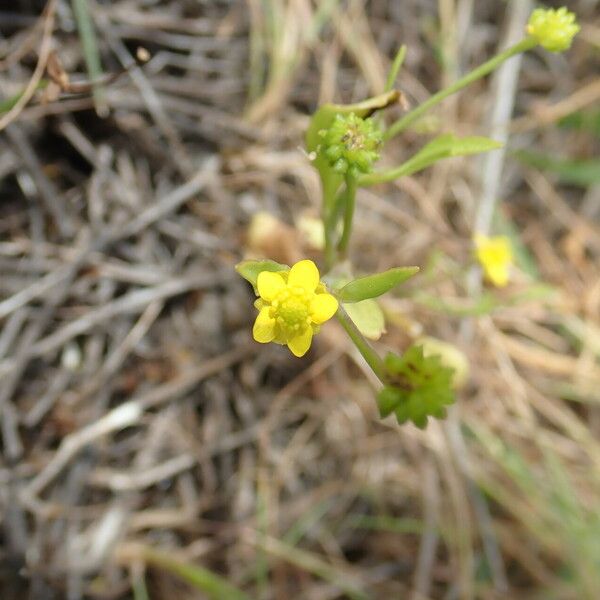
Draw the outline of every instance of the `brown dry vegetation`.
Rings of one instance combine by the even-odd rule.
[[[600,189],[597,174],[574,182],[572,174],[522,163],[514,153],[522,148],[584,164],[598,154],[600,20],[596,0],[569,1],[583,24],[582,33],[566,56],[535,51],[486,80],[444,103],[419,130],[409,131],[386,152],[384,164],[396,164],[437,131],[498,136],[508,123],[493,124],[493,115],[512,114],[506,160],[475,157],[440,163],[422,174],[360,193],[351,258],[363,272],[416,264],[424,271],[385,305],[391,321],[377,347],[403,349],[422,332],[460,347],[471,363],[470,377],[447,421],[430,423],[425,431],[379,419],[374,400],[375,382],[336,324],[328,323],[307,357],[298,361],[282,348],[252,342],[252,292],[232,268],[248,251],[246,229],[255,213],[266,210],[287,225],[266,250],[275,259],[318,258],[294,227],[300,216],[319,214],[318,180],[301,148],[308,117],[320,101],[357,101],[382,90],[390,61],[401,42],[409,48],[397,85],[415,105],[519,35],[532,4],[525,0],[391,0],[89,1],[105,73],[131,69],[92,97],[84,88],[35,90],[53,46],[72,83],[86,81],[84,60],[69,1],[50,2],[50,12],[40,20],[42,2],[17,0],[0,7],[0,102],[28,87],[33,97],[0,116],[4,129],[0,134],[0,595],[1,599],[174,598],[337,599],[597,598],[600,587]],[[502,291],[482,289],[471,259],[471,236],[476,222],[485,223],[496,204],[495,230],[508,229],[520,251],[515,281]],[[587,127],[566,126],[559,121],[568,114],[593,116]],[[143,67],[131,67],[138,45],[152,56]],[[222,575],[212,593],[206,585],[210,573]]]

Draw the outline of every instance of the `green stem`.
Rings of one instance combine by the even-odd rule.
[[[363,175],[359,179],[359,184],[363,187],[365,187],[381,183],[393,181],[402,177],[410,175],[419,170],[420,170],[419,166],[416,167],[410,160],[397,167],[386,171],[377,171]]]
[[[374,373],[385,386],[386,381],[386,370],[382,359],[360,332],[348,315],[340,303],[336,316],[338,320],[352,341]]]
[[[384,140],[391,139],[403,131],[423,115],[423,114],[446,98],[481,78],[487,75],[499,66],[503,62],[509,58],[517,54],[531,49],[537,45],[537,41],[531,37],[527,37],[518,43],[498,54],[446,88],[433,95],[426,101],[394,123],[384,133]]]
[[[326,267],[329,271],[333,266],[335,261],[335,253],[334,238],[336,226],[334,215],[335,211],[336,200],[337,182],[332,177],[326,177],[322,179],[323,196],[322,203],[322,218],[324,229],[324,250]]]
[[[346,176],[346,189],[344,193],[344,218],[342,235],[338,245],[338,250],[343,256],[346,253],[349,243],[351,235],[356,199],[357,179],[352,176]]]

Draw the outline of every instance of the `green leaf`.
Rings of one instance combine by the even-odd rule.
[[[444,134],[427,143],[423,148],[407,161],[398,167],[382,172],[376,172],[364,175],[359,178],[359,185],[371,185],[395,180],[400,177],[410,175],[422,170],[445,158],[470,155],[491,151],[502,147],[501,143],[485,137],[474,136],[459,138],[452,134]]]
[[[257,280],[259,273],[263,271],[277,272],[290,270],[289,266],[270,260],[244,260],[236,265],[235,269],[239,274],[256,288]]]
[[[386,82],[385,91],[391,91],[393,87],[399,71],[404,61],[406,55],[407,49],[406,45],[402,45],[399,49],[395,57],[387,77]]]
[[[396,267],[383,272],[355,279],[344,286],[339,292],[340,299],[345,303],[353,303],[380,296],[412,277],[419,271],[419,267],[413,266],[411,267]]]
[[[559,121],[559,126],[567,128],[585,131],[595,136],[600,138],[600,109],[593,109],[585,111],[576,111],[566,116]]]
[[[474,299],[450,298],[444,299],[438,295],[434,295],[423,291],[417,291],[412,297],[414,302],[426,307],[431,310],[447,315],[459,317],[486,315],[492,313],[501,303],[494,293],[484,292],[478,297]]]
[[[99,83],[102,79],[103,73],[98,42],[91,8],[87,0],[72,0],[73,11],[78,29],[84,57],[89,78],[92,83],[92,92],[96,109],[99,114],[108,114],[108,107],[106,103],[104,88]]]
[[[384,418],[390,415],[402,401],[402,392],[400,392],[394,388],[386,385],[379,393],[377,397],[378,405],[381,417]]]
[[[423,353],[425,358],[434,356],[438,356],[442,366],[453,370],[452,383],[453,389],[459,389],[464,386],[468,378],[470,367],[469,362],[465,354],[456,346],[448,342],[429,336],[425,336],[418,339],[416,343],[423,347]]]
[[[426,354],[422,345],[413,345],[401,356],[389,353],[385,359],[388,383],[378,394],[377,401],[382,418],[394,413],[398,423],[402,424],[410,420],[419,428],[425,428],[428,417],[444,418],[446,414],[446,406],[454,402],[454,393],[452,383],[454,370],[444,365],[439,356]]]
[[[600,183],[600,159],[562,159],[553,157],[540,153],[525,151],[515,153],[516,158],[525,164],[539,169],[545,171],[549,171],[557,175],[562,182],[579,186],[586,187]]]
[[[204,597],[214,600],[250,600],[250,597],[223,577],[201,566],[180,560],[168,553],[144,547],[141,552],[142,558],[151,564],[167,571],[184,581],[193,588],[202,592]]]
[[[1,115],[11,110],[20,100],[24,94],[24,90],[23,90],[8,98],[0,100],[0,115]],[[48,87],[49,81],[45,79],[39,81],[36,87],[36,90],[42,90]]]
[[[367,299],[360,302],[349,304],[344,304],[344,308],[351,319],[362,334],[369,339],[378,340],[385,331],[385,320],[383,312],[377,302],[371,299]]]

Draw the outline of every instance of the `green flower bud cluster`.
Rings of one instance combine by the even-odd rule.
[[[563,52],[569,48],[575,35],[579,32],[580,27],[576,20],[576,15],[568,10],[565,6],[558,9],[546,9],[540,8],[533,11],[528,22],[527,29],[527,33],[537,41],[542,47],[551,52]]]
[[[319,134],[323,140],[319,150],[334,170],[341,174],[357,177],[361,173],[371,173],[373,163],[379,159],[379,149],[382,143],[382,135],[373,120],[369,118],[363,119],[354,113],[344,114],[338,113],[328,129],[321,130]]]
[[[446,416],[446,406],[454,403],[453,380],[453,369],[445,366],[438,355],[426,356],[422,345],[413,345],[401,356],[389,353],[384,360],[389,383],[379,392],[377,399],[381,416],[385,417],[393,413],[400,424],[411,421],[419,428],[425,428],[428,417],[442,418]]]

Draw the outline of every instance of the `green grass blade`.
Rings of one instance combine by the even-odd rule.
[[[192,587],[204,593],[212,600],[252,600],[246,594],[222,577],[211,571],[203,567],[185,562],[163,553],[149,548],[145,548],[142,553],[142,558],[149,563],[166,571],[184,581]]]
[[[596,158],[584,159],[556,158],[542,153],[526,151],[520,151],[514,154],[519,161],[529,166],[553,173],[558,177],[561,182],[582,187],[600,184],[600,161]]]
[[[10,111],[19,101],[23,95],[24,91],[22,91],[10,97],[0,101],[0,115]],[[48,84],[47,80],[42,79],[38,84],[36,89],[41,90],[46,88]]]
[[[366,600],[370,598],[366,593],[348,572],[344,571],[329,563],[319,556],[311,552],[289,545],[284,542],[271,537],[264,539],[257,538],[255,545],[263,548],[266,552],[326,581],[342,590],[350,600]]]
[[[103,73],[98,46],[96,34],[89,9],[88,0],[72,0],[73,10],[77,25],[82,46],[85,61],[88,74],[93,86],[93,97],[97,114],[102,116],[108,113],[104,90],[100,83]]]
[[[403,44],[399,49],[395,57],[389,72],[384,91],[387,92],[392,90],[400,69],[404,61],[406,55],[407,47]]]

